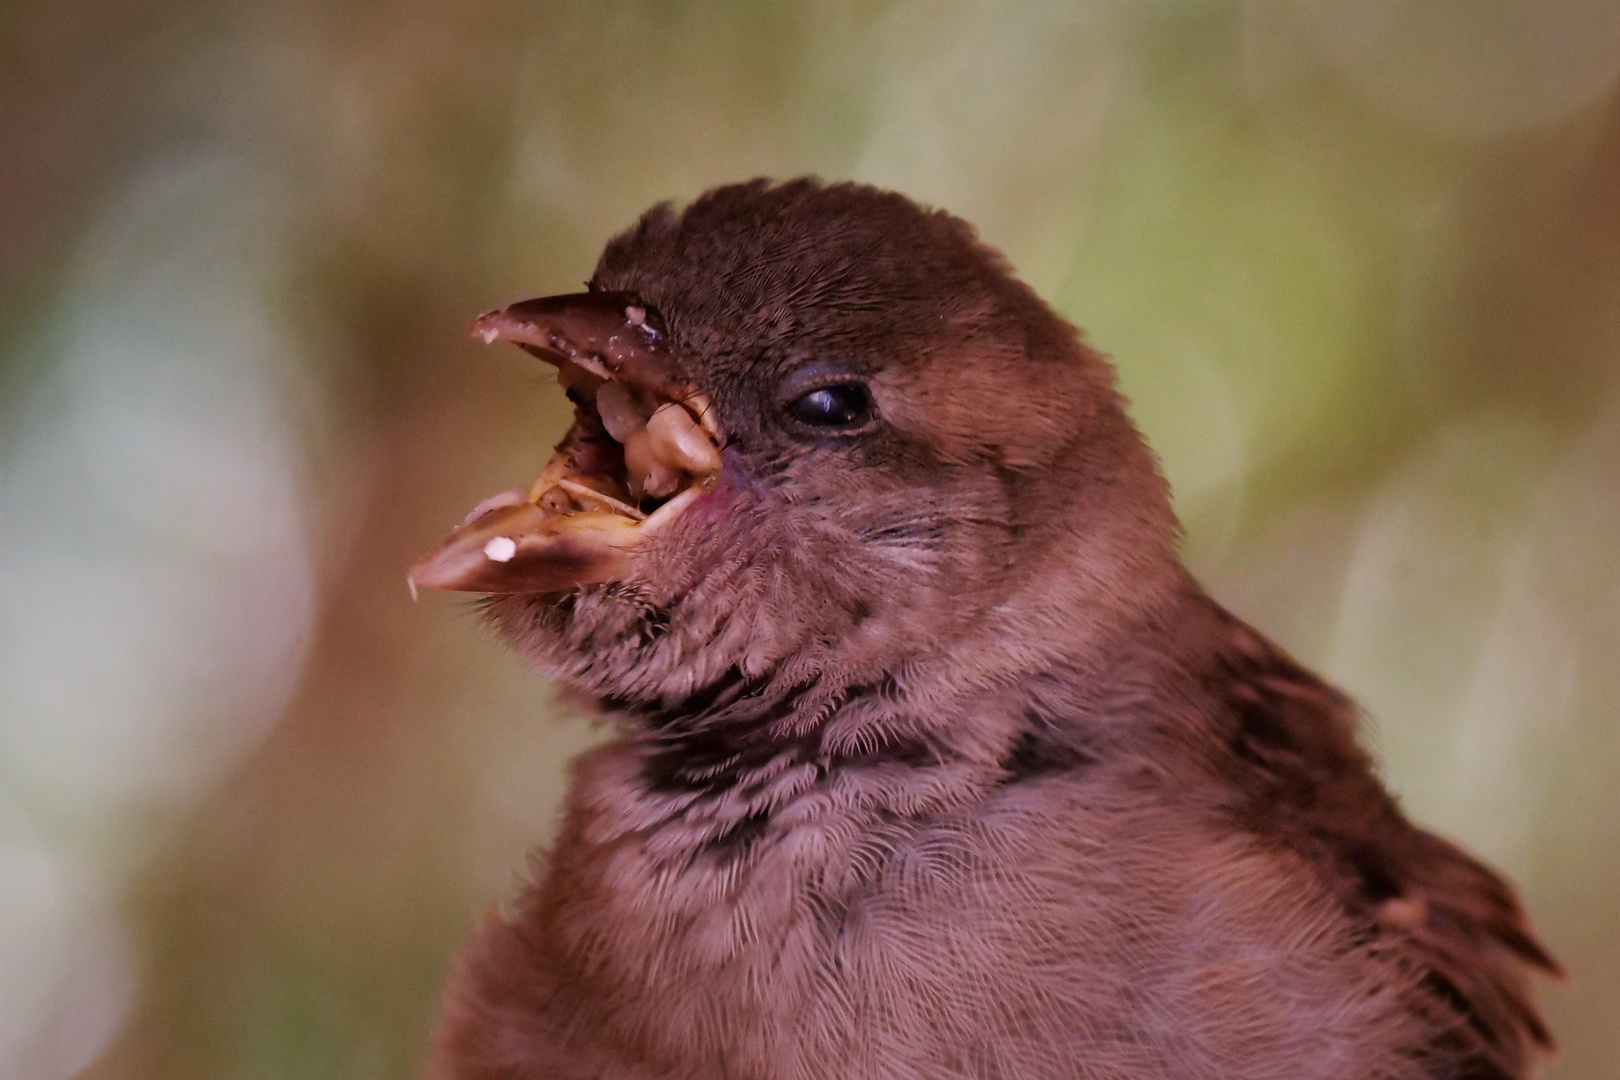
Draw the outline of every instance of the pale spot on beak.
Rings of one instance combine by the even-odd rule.
[[[504,536],[496,536],[487,541],[483,548],[483,552],[489,560],[500,563],[509,562],[514,556],[518,547],[512,538]]]

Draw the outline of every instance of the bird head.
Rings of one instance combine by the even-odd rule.
[[[576,409],[574,423],[532,486],[489,499],[411,572],[414,584],[485,593],[496,625],[541,667],[582,693],[623,709],[666,710],[791,699],[799,723],[809,723],[862,687],[943,707],[951,697],[1013,677],[1102,642],[1166,601],[1176,587],[1175,523],[1156,464],[1127,418],[1109,366],[960,219],[872,187],[802,181],[722,186],[681,210],[660,204],[606,246],[586,292],[517,303],[479,318],[474,335],[514,343],[551,364]]]

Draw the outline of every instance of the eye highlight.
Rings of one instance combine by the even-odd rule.
[[[865,385],[857,382],[848,382],[818,388],[802,395],[787,406],[788,412],[799,422],[815,427],[848,428],[864,425],[871,418],[871,397]]]

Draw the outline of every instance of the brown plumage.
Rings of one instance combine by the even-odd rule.
[[[1348,701],[1210,600],[1179,566],[1168,492],[1101,359],[957,219],[869,187],[762,181],[714,190],[681,212],[660,205],[606,247],[587,295],[513,306],[479,320],[480,335],[512,340],[554,363],[579,407],[576,425],[532,489],[494,498],[412,573],[421,584],[489,592],[488,613],[516,648],[616,726],[618,737],[576,762],[560,832],[521,898],[482,928],[450,983],[431,1076],[439,1080],[574,1078],[1344,1078],[1499,1080],[1524,1076],[1550,1041],[1531,1000],[1530,972],[1554,969],[1505,882],[1450,844],[1409,824],[1373,775]]]

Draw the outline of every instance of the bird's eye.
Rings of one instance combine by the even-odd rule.
[[[802,395],[788,405],[788,412],[802,424],[823,428],[852,428],[865,424],[871,415],[871,397],[865,385],[857,382],[848,382],[820,387]]]

